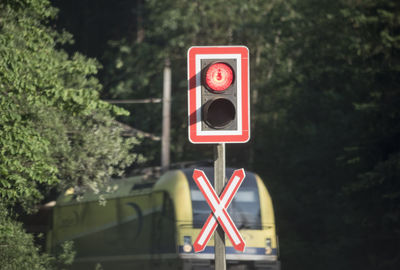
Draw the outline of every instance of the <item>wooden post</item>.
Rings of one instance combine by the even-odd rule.
[[[225,144],[221,143],[214,146],[214,186],[216,193],[220,196],[225,184]],[[225,234],[222,227],[219,224],[214,235],[215,259],[215,270],[226,270],[226,265],[225,242]]]

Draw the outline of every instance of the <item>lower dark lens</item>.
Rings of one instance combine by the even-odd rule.
[[[219,98],[210,101],[206,106],[204,111],[205,115],[205,120],[208,125],[214,128],[223,128],[234,120],[236,112],[235,108],[233,104],[230,100],[223,98]]]

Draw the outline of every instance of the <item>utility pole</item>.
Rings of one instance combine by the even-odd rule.
[[[161,166],[163,171],[168,170],[170,163],[170,118],[171,96],[171,73],[170,62],[168,58],[165,60],[165,64],[163,74],[163,102],[162,125],[162,130],[161,153]]]

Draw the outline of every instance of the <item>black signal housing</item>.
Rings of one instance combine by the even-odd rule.
[[[201,95],[203,127],[204,130],[235,130],[237,127],[237,85],[236,76],[237,66],[236,59],[202,59],[201,62],[202,69],[201,80]]]

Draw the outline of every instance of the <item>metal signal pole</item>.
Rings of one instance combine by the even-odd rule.
[[[214,187],[217,194],[220,195],[224,187],[225,183],[225,143],[221,143],[214,146]],[[215,256],[215,270],[226,270],[226,265],[225,242],[225,234],[222,227],[218,225],[214,236]]]

